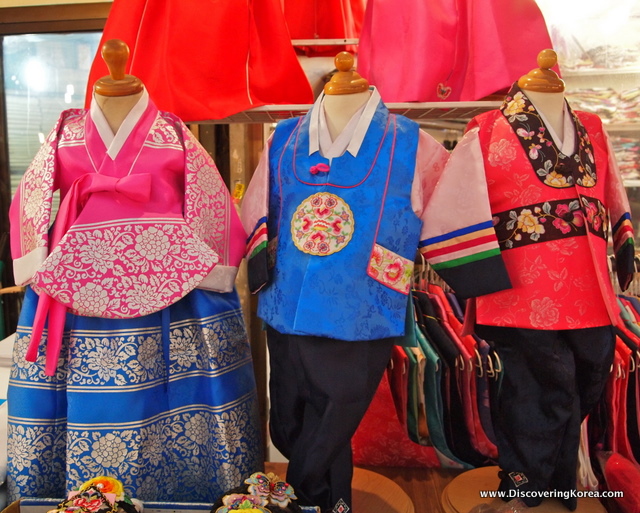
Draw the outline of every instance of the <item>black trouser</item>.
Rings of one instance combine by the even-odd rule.
[[[615,336],[612,326],[571,330],[538,330],[482,326],[476,326],[476,334],[491,342],[502,362],[504,374],[492,413],[501,470],[500,490],[538,491],[553,490],[564,491],[575,490],[581,422],[601,398],[614,356]],[[529,506],[535,506],[541,502],[541,498],[522,499]],[[568,501],[566,505],[572,509],[576,506]]]
[[[379,384],[390,358],[393,345],[399,341],[395,338],[367,341],[344,341],[321,337],[286,335],[268,327],[267,332],[270,367],[270,435],[275,446],[288,460],[287,480],[293,487],[301,505],[318,505],[323,512],[330,511],[342,500],[351,511],[351,481],[353,473],[351,439],[367,409]]]

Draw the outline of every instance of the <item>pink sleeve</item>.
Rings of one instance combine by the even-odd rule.
[[[635,270],[635,238],[629,201],[612,145],[607,133],[603,126],[603,132],[608,154],[608,169],[609,173],[606,184],[607,188],[606,192],[612,233],[613,248],[616,261],[615,269],[619,285],[622,291],[626,290],[632,282]]]
[[[267,142],[264,149],[257,167],[252,177],[242,202],[241,215],[242,223],[247,234],[251,235],[267,216],[268,212],[269,182],[269,148],[271,143],[272,135]]]
[[[15,284],[22,285],[29,283],[35,273],[47,257],[49,241],[48,232],[51,220],[54,188],[57,164],[56,156],[59,132],[63,124],[64,112],[60,117],[24,174],[10,206],[9,216],[10,220],[10,236]]]
[[[246,235],[226,184],[220,175],[214,161],[184,124],[180,122],[185,146],[185,192],[184,215],[185,221],[206,244],[217,252],[219,261],[208,276],[200,283],[199,288],[225,292],[233,290],[238,269],[244,254]]]
[[[444,146],[427,133],[420,129],[419,137],[414,180],[412,185],[411,200],[413,209],[417,216],[421,218],[424,224],[426,220],[424,215],[426,206],[430,200],[431,196],[449,158],[449,153]]]
[[[271,138],[269,138],[255,172],[248,187],[242,205],[242,221],[245,229],[249,235],[246,246],[246,257],[248,264],[249,288],[252,293],[256,293],[269,282],[269,267],[267,247],[268,243],[268,235],[267,224],[269,205],[269,149],[271,142]]]

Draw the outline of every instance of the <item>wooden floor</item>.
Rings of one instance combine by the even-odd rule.
[[[441,498],[444,487],[461,472],[456,470],[436,468],[432,469],[424,468],[374,467],[366,466],[361,468],[388,478],[400,487],[412,501],[415,513],[446,513],[441,504]],[[276,473],[284,478],[286,474],[286,463],[267,463],[265,470]],[[358,513],[377,513],[375,512],[354,512]]]
[[[387,478],[397,485],[408,497],[413,503],[413,507],[410,511],[417,513],[450,513],[451,509],[445,509],[442,504],[442,495],[444,490],[451,481],[461,474],[459,470],[436,468],[417,468],[379,467],[365,466],[360,468]],[[575,513],[601,513],[603,509],[609,513],[622,513],[619,507],[611,501],[605,501],[601,504],[595,499],[579,499],[579,506]],[[559,502],[555,504],[556,499],[550,499],[551,503],[546,501],[539,507],[529,509],[540,513],[556,512],[569,513]],[[396,509],[386,503],[379,502],[380,506],[376,511],[357,511],[353,513],[384,513],[401,511],[402,512],[409,511],[403,507]],[[266,470],[286,478],[286,463],[266,463]],[[362,487],[362,472],[357,480],[360,487]],[[499,499],[494,499],[498,506],[492,505],[497,508],[503,504]],[[450,497],[453,489],[451,487],[448,492]],[[363,487],[371,490],[371,485]],[[478,487],[474,488],[476,495]],[[478,505],[482,503],[479,497]]]
[[[443,490],[449,483],[453,479],[460,474],[459,470],[436,468],[414,468],[362,467],[387,477],[398,484],[412,500],[416,513],[446,513],[441,504],[441,498]]]

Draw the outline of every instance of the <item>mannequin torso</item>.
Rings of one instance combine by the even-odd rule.
[[[538,111],[544,116],[547,123],[561,141],[564,139],[564,97],[565,85],[563,80],[551,68],[557,64],[557,54],[551,49],[546,49],[539,53],[537,61],[539,67],[520,77],[518,84]]]
[[[96,93],[95,98],[97,103],[104,115],[114,135],[116,134],[120,126],[134,105],[136,105],[143,93],[142,91],[134,94],[123,96],[104,96]]]
[[[351,69],[355,60],[349,52],[339,52],[334,61],[338,71],[334,74],[324,88],[325,96],[323,102],[323,108],[327,125],[332,141],[336,139],[354,115],[370,98],[369,83],[356,72]]]
[[[563,92],[542,92],[525,90],[526,95],[540,113],[544,115],[545,119],[558,137],[562,140],[564,139],[563,129],[564,125],[564,110],[565,100]]]
[[[369,99],[371,94],[368,90],[363,92],[349,94],[325,95],[323,106],[328,129],[332,140],[335,140],[353,116]]]
[[[143,94],[144,88],[141,80],[134,76],[125,74],[125,67],[129,54],[129,47],[121,40],[113,39],[106,42],[102,48],[102,55],[110,71],[110,75],[98,79],[94,85],[94,96],[98,105],[103,113],[114,135],[116,134],[120,126],[128,114]]]

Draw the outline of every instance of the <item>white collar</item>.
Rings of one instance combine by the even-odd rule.
[[[563,109],[563,133],[561,137],[557,134],[545,116],[542,111],[538,111],[543,121],[545,126],[555,145],[564,155],[569,156],[573,155],[576,150],[575,145],[575,139],[576,129],[574,123],[574,119],[565,102]]]
[[[325,94],[321,93],[311,109],[309,127],[309,155],[321,150],[324,157],[329,159],[340,156],[347,151],[355,157],[358,153],[373,117],[381,99],[379,92],[375,87],[370,87],[371,95],[366,104],[357,111],[335,141],[331,141],[322,106]]]
[[[143,114],[146,110],[149,103],[149,94],[145,88],[140,98],[124,119],[116,134],[114,135],[106,119],[95,98],[95,92],[90,107],[90,114],[92,119],[95,124],[99,134],[107,149],[107,154],[114,160]]]

